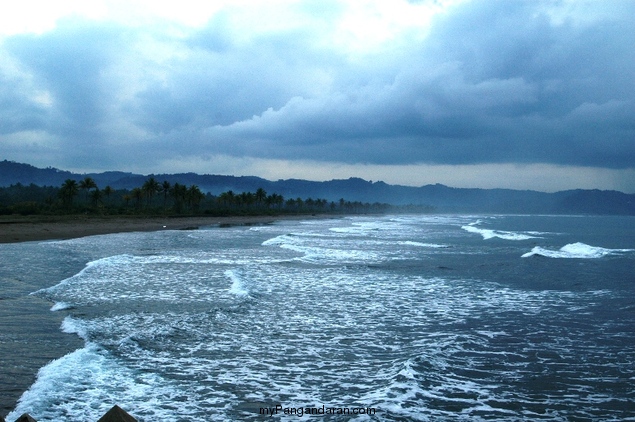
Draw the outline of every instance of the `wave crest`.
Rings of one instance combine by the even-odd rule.
[[[538,246],[534,247],[531,251],[522,255],[523,259],[529,257],[536,255],[552,258],[576,258],[580,259],[599,258],[610,255],[633,251],[633,249],[610,249],[588,245],[577,241],[576,243],[568,244],[556,251],[543,248]]]

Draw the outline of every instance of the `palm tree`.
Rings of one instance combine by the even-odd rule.
[[[91,203],[92,201],[93,205],[97,205],[103,201],[101,201],[102,197],[102,191],[98,189],[92,191],[90,195]]]
[[[155,177],[151,177],[142,185],[141,189],[144,194],[146,198],[146,205],[149,206],[150,200],[160,189],[160,184],[153,178]]]
[[[142,190],[141,189],[141,188],[136,187],[132,189],[131,194],[132,197],[135,201],[135,206],[138,207],[140,206],[140,203],[144,195]]]
[[[164,196],[164,208],[166,207],[167,201],[168,196],[169,196],[171,185],[166,179],[163,183],[162,183],[160,192],[162,192]]]
[[[81,181],[79,183],[79,188],[86,191],[86,199],[88,202],[88,196],[91,189],[97,189],[97,185],[95,181],[90,177],[86,177]]]
[[[239,196],[235,197],[238,199],[239,198],[242,204],[246,206],[246,208],[250,208],[250,206],[254,203],[256,196],[256,195],[250,192],[242,192]]]
[[[205,195],[201,191],[197,185],[191,185],[187,190],[187,200],[189,205],[192,210],[197,209],[200,204],[200,202],[204,199]]]
[[[271,199],[272,204],[278,205],[277,206],[278,208],[282,208],[281,207],[284,202],[284,197],[281,195],[275,193],[271,195],[272,201]]]
[[[102,191],[102,193],[106,196],[107,200],[107,202],[109,202],[110,196],[114,191],[108,184]]]
[[[283,196],[274,193],[266,197],[265,202],[267,206],[267,208],[269,208],[273,205],[277,205],[279,207],[281,206],[284,201],[284,200]]]
[[[60,189],[59,194],[65,206],[72,207],[73,198],[77,195],[79,191],[77,182],[71,179],[67,179],[62,185]]]
[[[179,213],[181,212],[182,205],[186,198],[187,192],[187,187],[178,183],[174,183],[174,184],[170,190],[170,192],[174,199],[174,207],[176,212]]]
[[[255,199],[259,206],[261,206],[264,201],[266,200],[267,196],[267,195],[266,191],[262,188],[258,188],[255,194]]]
[[[230,206],[230,208],[235,201],[235,195],[233,191],[229,189],[229,191],[221,193],[219,196],[219,200],[226,206]]]

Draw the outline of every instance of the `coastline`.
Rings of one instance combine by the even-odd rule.
[[[95,235],[128,232],[195,229],[205,226],[267,224],[282,220],[302,220],[332,218],[340,218],[342,215],[320,214],[291,214],[289,215],[235,216],[219,217],[211,216],[189,217],[133,216],[8,216],[0,217],[0,243],[13,243],[33,241],[62,240]]]
[[[59,328],[66,312],[51,313],[51,303],[28,294],[43,287],[41,275],[32,272],[23,277],[9,272],[0,278],[1,282],[6,284],[0,292],[0,327],[5,328],[0,338],[0,362],[11,371],[0,375],[0,419],[15,408],[18,398],[34,383],[39,369],[51,361],[82,347],[83,342],[76,336],[62,332]],[[337,219],[343,216],[328,214],[299,214],[295,215],[261,216],[195,217],[97,216],[0,216],[0,245],[5,244],[11,250],[22,247],[18,243],[70,239],[88,236],[127,232],[143,232],[167,230],[193,230],[206,226],[223,226],[267,224],[284,220]],[[79,269],[73,268],[52,276],[56,280],[73,275]],[[7,364],[17,353],[21,353],[22,364],[17,368]],[[35,330],[23,330],[26,326],[39,328]],[[26,259],[37,261],[37,256]]]

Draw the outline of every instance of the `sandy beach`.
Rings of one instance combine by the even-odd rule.
[[[196,217],[164,217],[108,216],[104,217],[92,216],[6,216],[0,217],[0,243],[11,243],[33,241],[69,239],[94,235],[125,232],[196,229],[202,226],[264,224],[285,219],[337,218],[337,216],[329,215],[304,215],[262,216]]]

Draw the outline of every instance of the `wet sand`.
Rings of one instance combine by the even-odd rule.
[[[338,215],[282,215],[276,216],[186,217],[144,217],[128,216],[124,217],[116,216],[101,217],[95,216],[0,216],[0,243],[12,243],[29,241],[60,240],[103,234],[126,232],[195,229],[202,226],[264,224],[286,219],[338,218]]]

